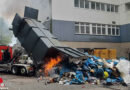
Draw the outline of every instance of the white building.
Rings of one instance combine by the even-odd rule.
[[[62,43],[72,47],[75,48],[108,48],[117,49],[118,55],[119,56],[121,56],[130,57],[130,37],[129,39],[130,33],[130,0],[44,0],[45,2],[46,3],[42,12],[45,12],[44,19],[44,20],[49,19],[50,21],[51,26],[50,28],[52,32]]]

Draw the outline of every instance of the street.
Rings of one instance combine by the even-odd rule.
[[[111,86],[107,86],[106,88],[106,86],[98,85],[87,84],[79,85],[60,85],[57,83],[53,83],[45,85],[45,81],[43,80],[44,81],[40,81],[38,82],[36,77],[32,77],[18,76],[2,72],[0,72],[0,77],[2,77],[4,81],[5,86],[8,87],[8,90],[130,90],[130,86],[126,87],[120,85],[114,86],[115,85]]]

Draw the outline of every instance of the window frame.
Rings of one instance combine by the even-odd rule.
[[[74,0],[74,7],[78,7],[76,8],[80,7],[79,1],[81,0]],[[79,6],[76,6],[76,1],[78,1],[77,5]]]
[[[120,36],[120,26],[118,25],[102,24],[93,23],[83,22],[75,22],[75,34],[84,34],[88,35],[86,34],[91,35],[99,35],[104,36],[102,35],[111,36]],[[100,34],[98,30],[98,29],[100,28]],[[88,31],[87,29],[88,26]],[[77,27],[77,31],[76,29]],[[83,32],[81,31],[83,30]],[[83,29],[82,28],[83,26]],[[103,33],[104,32],[106,33]]]

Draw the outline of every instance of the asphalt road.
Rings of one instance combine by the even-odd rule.
[[[126,87],[120,85],[114,86],[110,86],[94,85],[89,84],[81,85],[59,85],[58,83],[54,83],[45,85],[45,81],[44,80],[39,82],[38,83],[37,78],[33,77],[18,76],[6,73],[0,72],[0,77],[2,77],[4,81],[4,83],[6,86],[7,88],[8,86],[8,90],[130,90],[130,86]]]

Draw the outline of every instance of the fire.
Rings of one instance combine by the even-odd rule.
[[[44,72],[45,76],[48,76],[48,72],[55,66],[59,63],[60,63],[62,59],[61,60],[61,56],[57,56],[56,58],[50,58],[49,62],[46,64],[45,64],[44,68]]]

